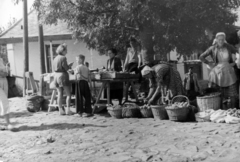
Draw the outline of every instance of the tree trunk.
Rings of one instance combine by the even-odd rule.
[[[153,32],[152,32],[153,30],[151,26],[145,26],[140,32],[139,36],[141,40],[142,50],[141,52],[143,60],[143,64],[149,64],[153,63],[154,59],[153,40]]]

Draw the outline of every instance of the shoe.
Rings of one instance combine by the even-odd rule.
[[[73,115],[74,114],[71,110],[67,110],[69,111],[66,111],[66,115]]]

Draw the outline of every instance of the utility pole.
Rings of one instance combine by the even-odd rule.
[[[45,66],[44,47],[44,41],[43,28],[42,24],[38,24],[38,28],[39,34],[38,38],[40,50],[39,53],[40,51],[40,73],[42,74],[46,73]],[[43,81],[43,76],[41,76],[40,79],[40,95],[43,95],[44,82]],[[38,19],[39,21],[39,16]]]
[[[24,82],[23,85],[23,96],[27,95],[26,94],[26,78],[25,74],[28,70],[29,72],[29,54],[28,37],[28,21],[27,4],[27,0],[23,0],[23,31],[24,29],[23,36],[23,44],[24,60],[24,67],[23,82]]]

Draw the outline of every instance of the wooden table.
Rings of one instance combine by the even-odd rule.
[[[102,85],[98,94],[95,105],[94,104],[94,108],[93,113],[95,109],[98,106],[106,106],[110,104],[111,104],[110,97],[110,83],[115,82],[126,83],[126,87],[125,96],[126,97],[124,103],[129,102],[128,99],[128,90],[131,84],[133,91],[134,95],[137,103],[138,101],[138,97],[134,86],[134,82],[138,81],[138,78],[133,79],[133,78],[131,79],[104,79],[96,80],[94,81],[102,82]],[[107,104],[100,104],[99,101],[102,93],[105,88],[107,88]]]
[[[100,106],[106,106],[109,104],[111,104],[110,98],[110,83],[114,82],[125,83],[126,88],[125,97],[126,97],[124,103],[129,102],[128,99],[128,90],[131,84],[136,101],[137,103],[138,101],[138,99],[136,91],[134,86],[134,82],[137,82],[139,78],[138,75],[134,74],[115,73],[113,72],[114,73],[108,72],[110,73],[102,74],[101,75],[100,79],[99,76],[101,74],[96,73],[91,76],[93,82],[100,82],[102,83],[99,93],[97,94],[97,98],[95,103],[93,113],[97,107]],[[99,103],[102,93],[105,88],[107,88],[107,104],[101,104]],[[49,107],[56,106],[58,106],[55,104],[54,106],[53,102],[56,97],[56,90],[53,90],[52,96],[51,98],[51,102]],[[75,76],[70,74],[69,77],[71,84],[74,84],[75,82]]]

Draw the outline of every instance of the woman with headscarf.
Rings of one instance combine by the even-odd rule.
[[[220,88],[221,90],[223,100],[224,99],[230,98],[231,99],[231,103],[235,108],[236,103],[236,99],[238,95],[236,83],[237,83],[237,78],[233,67],[235,64],[231,54],[237,54],[237,49],[236,49],[231,45],[227,43],[226,42],[226,37],[225,33],[221,32],[216,34],[215,43],[210,47],[203,53],[200,55],[200,59],[203,63],[207,64],[207,66],[211,71],[209,75],[209,88]],[[211,63],[205,58],[209,56],[213,59],[213,63]]]
[[[122,71],[121,60],[120,58],[116,57],[117,53],[117,50],[113,48],[112,48],[107,51],[109,58],[107,61],[107,71],[113,71],[118,72]],[[110,97],[111,101],[113,99],[118,99],[119,101],[120,106],[122,104],[123,92],[123,84],[118,82],[114,82],[110,84]],[[106,95],[106,90],[105,93]]]
[[[168,101],[173,97],[177,95],[182,95],[184,92],[180,75],[178,71],[169,64],[164,62],[159,62],[161,63],[156,65],[151,68],[149,66],[145,66],[141,72],[143,77],[149,79],[150,85],[149,84],[150,89],[149,93],[146,99],[145,98],[145,103],[148,103],[149,105],[153,104],[153,102],[159,99],[161,94],[162,99],[168,97]]]
[[[53,63],[54,77],[54,84],[57,89],[58,93],[58,97],[57,102],[58,100],[58,106],[60,115],[66,115],[64,114],[71,115],[73,114],[70,110],[71,91],[68,71],[71,69],[72,64],[68,65],[67,60],[68,59],[64,56],[67,54],[67,46],[66,44],[62,44],[60,45],[59,45],[56,51],[57,55],[58,54],[54,59]],[[65,90],[67,97],[66,96],[66,101],[67,109],[65,113],[65,109],[62,107],[63,91],[64,89]]]

